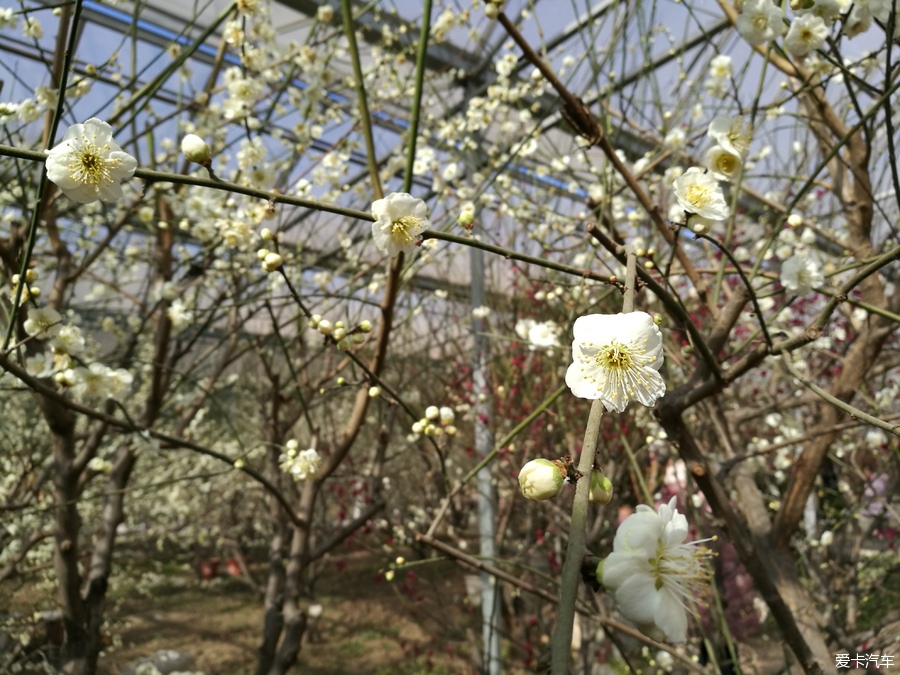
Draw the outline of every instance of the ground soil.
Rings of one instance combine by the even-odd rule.
[[[431,673],[472,673],[465,627],[478,625],[475,613],[466,611],[463,572],[452,563],[442,562],[399,571],[389,583],[378,570],[387,562],[365,552],[331,558],[321,572],[314,599],[306,599],[305,604],[318,603],[324,611],[302,647],[297,672],[325,675]],[[116,675],[136,659],[163,649],[172,649],[191,654],[194,669],[209,675],[253,673],[262,625],[262,606],[259,596],[245,583],[235,578],[218,578],[210,583],[190,573],[156,589],[154,597],[143,600],[122,599],[116,610],[116,621],[111,627],[122,643],[101,658],[101,674]],[[254,574],[262,582],[264,569]]]

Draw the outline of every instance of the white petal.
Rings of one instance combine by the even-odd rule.
[[[638,573],[633,575],[622,584],[616,591],[615,596],[616,602],[623,614],[635,623],[654,623],[657,613],[659,594],[655,587],[655,578],[648,573]]]
[[[687,623],[686,612],[680,600],[664,588],[657,593],[655,623],[665,634],[672,643],[682,643],[686,641]]]

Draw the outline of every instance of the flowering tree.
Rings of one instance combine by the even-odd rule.
[[[0,31],[24,40],[0,113],[3,126],[0,258],[2,269],[0,588],[28,588],[56,599],[65,638],[51,665],[67,673],[96,673],[108,635],[105,608],[128,532],[190,548],[208,538],[258,544],[268,552],[257,588],[264,614],[256,673],[284,673],[297,663],[308,618],[304,593],[318,559],[353,537],[444,556],[493,576],[506,612],[486,611],[486,634],[502,632],[515,664],[540,662],[540,638],[552,634],[546,661],[554,673],[568,673],[573,644],[585,662],[603,657],[610,641],[629,664],[637,656],[622,635],[652,647],[656,663],[693,662],[677,643],[715,663],[740,661],[740,644],[762,629],[779,634],[805,672],[830,672],[835,654],[865,649],[890,654],[884,607],[864,618],[866,589],[882,584],[896,522],[898,380],[897,197],[900,192],[894,130],[896,10],[891,2],[802,2],[683,3],[681,43],[655,2],[611,3],[589,9],[559,41],[545,37],[537,4],[424,5],[413,21],[344,0],[339,9],[323,3],[295,35],[279,35],[284,6],[238,0],[216,16],[198,13],[148,51],[144,23],[157,20],[152,8],[135,7],[109,41],[84,38],[100,26],[96,8],[78,0],[52,9],[25,3],[0,10]],[[483,560],[465,551],[488,501],[501,531],[480,531]],[[499,672],[499,650],[486,643],[483,669]],[[29,657],[27,639],[1,664],[19,666]],[[468,52],[478,35],[492,36],[496,49]],[[468,285],[489,291],[470,308]],[[529,597],[522,614],[511,593]],[[469,267],[470,250],[488,261]]]

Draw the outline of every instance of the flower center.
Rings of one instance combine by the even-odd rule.
[[[82,137],[82,143],[70,153],[68,166],[70,177],[76,181],[88,185],[99,185],[103,183],[112,183],[110,169],[118,165],[122,161],[118,159],[105,159],[103,155],[109,152],[109,146],[105,145],[102,149],[89,141],[86,137]]]
[[[736,167],[735,159],[732,155],[725,153],[721,153],[716,162],[717,167],[722,173],[727,174],[733,173]]]
[[[693,184],[688,187],[685,194],[687,201],[696,207],[703,206],[709,204],[712,200],[709,189],[700,185]]]
[[[768,18],[765,13],[761,13],[754,16],[751,22],[753,26],[757,31],[764,32],[768,29]]]
[[[391,237],[399,244],[409,244],[416,238],[413,232],[421,219],[414,216],[408,215],[400,218],[392,222],[391,231]]]
[[[608,369],[623,372],[630,370],[635,367],[635,360],[634,356],[627,346],[613,342],[600,349],[594,358],[597,366]]]

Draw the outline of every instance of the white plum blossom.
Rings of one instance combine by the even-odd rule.
[[[868,5],[858,2],[854,2],[851,10],[844,20],[843,27],[843,32],[848,38],[852,38],[869,30],[873,23],[873,17],[870,9]]]
[[[652,406],[666,391],[665,383],[658,371],[663,363],[662,335],[651,316],[643,311],[623,314],[609,315],[596,314],[579,317],[574,323],[573,360],[566,373],[566,383],[576,397],[601,400],[607,411],[623,412],[630,401],[635,400],[646,406]]]
[[[111,461],[100,457],[93,457],[87,464],[87,469],[95,472],[108,474],[113,470],[113,465]]]
[[[177,298],[172,301],[167,310],[167,315],[172,324],[173,331],[180,332],[190,325],[194,321],[193,313],[190,309],[185,301],[181,298]]]
[[[782,264],[780,280],[785,289],[796,295],[807,295],[812,292],[813,288],[822,284],[824,279],[817,263],[806,255],[799,254],[791,257]]]
[[[251,113],[254,105],[262,96],[264,88],[263,83],[258,79],[244,77],[239,67],[232,67],[227,70],[225,76],[228,97],[224,100],[223,115],[228,120],[240,120]]]
[[[743,5],[742,10],[736,21],[736,27],[740,35],[751,45],[758,46],[775,39],[784,33],[783,15],[781,9],[771,0],[747,0]]]
[[[711,59],[707,78],[704,82],[704,87],[710,95],[719,98],[724,97],[727,93],[730,85],[733,72],[732,69],[732,60],[730,56],[724,54],[720,54]]]
[[[112,138],[112,129],[107,123],[92,117],[83,124],[76,124],[69,127],[61,143],[49,151],[46,163],[48,179],[54,183],[72,200],[81,203],[91,203],[99,200],[111,202],[121,199],[123,195],[121,183],[131,178],[138,166],[135,158],[122,151]]]
[[[565,466],[561,461],[539,458],[530,461],[523,466],[519,473],[518,479],[523,496],[529,499],[537,501],[545,501],[553,498],[561,491],[567,472]]]
[[[83,400],[113,398],[118,398],[129,390],[133,381],[133,376],[128,371],[121,369],[112,369],[100,363],[95,362],[86,367],[78,367],[66,370],[63,374],[63,380],[70,386],[73,393],[76,397]]]
[[[18,21],[18,14],[11,8],[0,8],[0,30],[7,28],[15,28]]]
[[[732,60],[731,56],[724,54],[720,54],[711,59],[708,73],[709,77],[717,79],[730,79],[732,75]]]
[[[728,217],[729,209],[718,181],[699,167],[691,167],[674,181],[674,191],[678,202],[684,210],[714,220],[721,220]]]
[[[296,453],[295,448],[288,444],[288,449],[286,453],[281,454],[279,461],[279,466],[284,473],[288,473],[297,481],[302,481],[315,476],[319,469],[321,461],[321,457],[316,450],[311,448]]]
[[[25,368],[28,373],[34,377],[39,378],[43,378],[51,376],[56,370],[56,365],[52,354],[48,352],[40,352],[25,358]]]
[[[829,33],[827,25],[821,17],[814,14],[805,14],[794,19],[785,38],[785,46],[794,56],[801,57],[806,56],[823,45]]]
[[[515,330],[518,336],[529,343],[529,349],[551,349],[559,347],[559,338],[561,334],[561,329],[554,321],[537,322],[532,319],[522,319],[516,322]]]
[[[684,150],[686,143],[686,135],[683,129],[676,127],[669,131],[666,135],[663,141],[663,145],[667,148],[673,150]]]
[[[715,145],[706,152],[706,164],[713,176],[720,180],[734,181],[740,173],[742,168],[742,158],[720,145]]]
[[[50,307],[45,307],[37,308],[33,307],[28,309],[28,317],[24,323],[23,328],[27,334],[40,340],[46,340],[54,337],[59,333],[61,328],[60,323],[62,317],[57,311]]]
[[[424,201],[413,197],[407,193],[392,193],[386,197],[375,201],[372,205],[372,214],[375,221],[371,227],[376,247],[393,258],[403,253],[413,253],[420,234],[430,227],[427,207]]]
[[[23,20],[22,32],[25,37],[36,39],[42,38],[44,34],[42,26],[38,20],[38,19],[32,16],[28,16]]]
[[[598,567],[598,575],[605,587],[612,591],[620,611],[642,631],[651,638],[664,639],[674,643],[684,643],[687,638],[687,607],[693,602],[695,594],[707,585],[711,577],[706,561],[711,552],[700,541],[686,542],[688,531],[687,519],[676,509],[676,496],[666,504],[661,504],[657,512],[643,504],[618,527],[614,540],[613,551]]]
[[[58,354],[76,355],[81,353],[85,347],[85,340],[81,331],[77,326],[68,324],[59,328],[58,332],[53,338],[50,344],[53,351]]]
[[[744,159],[749,151],[752,136],[752,131],[741,116],[734,117],[719,115],[710,122],[707,133],[712,139],[727,151],[739,156]]]

